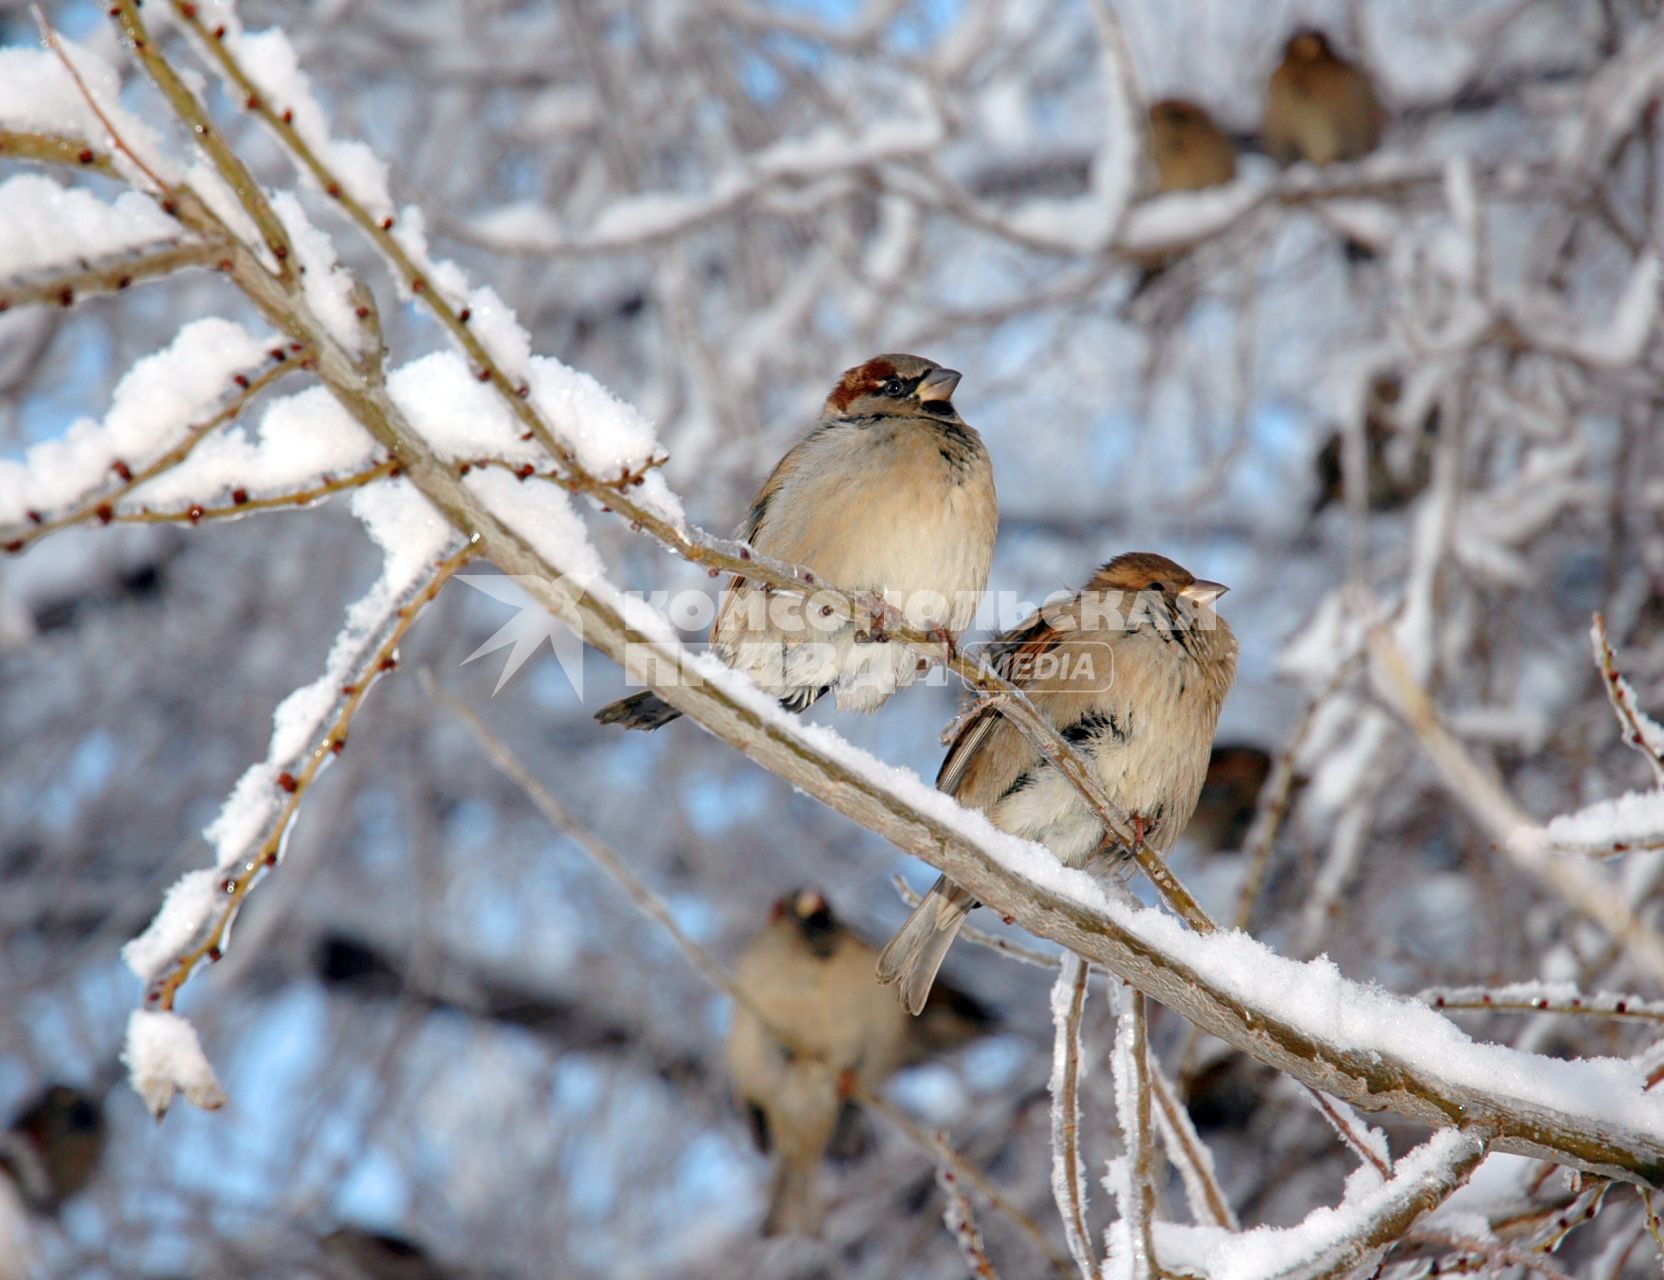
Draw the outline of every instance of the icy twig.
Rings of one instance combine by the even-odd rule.
[[[986,1252],[980,1232],[976,1225],[970,1201],[959,1185],[956,1175],[947,1166],[940,1166],[937,1171],[937,1184],[944,1193],[945,1203],[943,1215],[946,1228],[954,1238],[968,1272],[976,1280],[998,1280],[998,1274]]]
[[[1384,1179],[1391,1177],[1392,1169],[1385,1137],[1380,1131],[1364,1123],[1348,1105],[1315,1089],[1306,1089],[1305,1093],[1348,1149]]]
[[[1603,615],[1595,613],[1591,629],[1591,639],[1607,696],[1620,723],[1624,741],[1647,759],[1660,785],[1664,785],[1664,728],[1641,711],[1634,689],[1622,675],[1609,639]]]
[[[1554,1280],[1571,1280],[1571,1276],[1548,1257],[1540,1253],[1519,1249],[1502,1242],[1429,1229],[1416,1229],[1405,1238],[1405,1244],[1417,1252],[1425,1250],[1456,1256],[1440,1258],[1434,1273],[1440,1275],[1480,1269],[1495,1273],[1513,1267]],[[1400,1251],[1395,1251],[1395,1261]]]
[[[1237,1231],[1240,1225],[1217,1178],[1212,1153],[1201,1139],[1172,1084],[1151,1061],[1150,1079],[1153,1091],[1154,1114],[1168,1159],[1179,1171],[1193,1216],[1199,1223],[1208,1221],[1228,1231]]]
[[[383,461],[363,470],[342,476],[328,478],[301,489],[255,497],[234,498],[230,504],[218,506],[193,504],[183,509],[157,509],[142,507],[116,512],[110,522],[148,524],[162,523],[195,525],[207,520],[238,518],[258,511],[306,507],[332,496],[354,490],[398,474],[398,463],[391,461]]]
[[[1052,1178],[1053,1192],[1065,1229],[1066,1239],[1082,1280],[1092,1280],[1094,1274],[1092,1238],[1086,1222],[1086,1179],[1079,1143],[1080,1114],[1079,1079],[1081,1068],[1081,1025],[1087,991],[1088,967],[1078,955],[1066,953],[1054,984],[1051,1001],[1055,1029],[1051,1083]]]
[[[1436,1009],[1520,1013],[1546,1013],[1657,1022],[1664,1022],[1664,1002],[1646,1000],[1633,996],[1603,992],[1585,996],[1558,984],[1525,983],[1499,987],[1436,988],[1421,993],[1420,997]]]
[[[423,585],[408,594],[387,620],[384,629],[367,644],[349,682],[343,685],[324,734],[292,768],[278,773],[276,784],[285,797],[256,845],[233,865],[220,868],[219,895],[213,911],[201,923],[192,944],[167,961],[147,982],[145,1004],[151,1010],[171,1011],[177,993],[202,961],[218,961],[230,927],[242,903],[263,873],[275,866],[301,804],[326,764],[345,749],[351,722],[379,676],[396,668],[396,651],[403,638],[447,580],[474,557],[475,549],[467,544],[433,566]]]
[[[1151,1121],[1153,1087],[1149,1059],[1147,999],[1143,994],[1130,987],[1122,993],[1123,1006],[1119,1014],[1112,1064],[1117,1116],[1126,1154],[1111,1162],[1106,1182],[1117,1198],[1121,1218],[1109,1230],[1110,1251],[1105,1271],[1121,1280],[1153,1280],[1160,1272],[1153,1238],[1155,1207],[1155,1147]]]
[[[70,506],[56,513],[31,512],[27,524],[0,529],[0,550],[16,553],[51,534],[71,526],[95,521],[104,523],[136,517],[117,511],[115,503],[137,488],[181,463],[201,441],[220,427],[234,421],[260,392],[293,370],[297,364],[286,359],[263,370],[237,375],[237,393],[210,417],[189,427],[180,441],[138,469],[121,460],[112,471],[119,483],[87,494]],[[197,518],[207,515],[204,507]],[[188,510],[183,518],[192,519]],[[256,506],[251,500],[246,507]]]

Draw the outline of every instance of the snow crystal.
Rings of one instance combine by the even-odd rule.
[[[1664,839],[1664,789],[1646,792],[1632,792],[1595,803],[1573,812],[1555,817],[1546,825],[1547,836],[1553,844],[1583,847],[1609,848],[1618,844],[1634,845]]]
[[[156,1119],[166,1114],[176,1094],[182,1092],[188,1101],[203,1109],[218,1110],[227,1099],[201,1048],[194,1026],[181,1016],[171,1012],[135,1010],[130,1017],[122,1060],[129,1070],[132,1084]]]
[[[129,967],[146,985],[177,957],[196,946],[220,898],[220,874],[209,868],[185,873],[168,891],[158,912],[144,932],[124,946],[121,956]]]
[[[181,228],[144,196],[128,190],[108,204],[86,190],[65,187],[43,175],[24,172],[0,184],[0,277],[25,277],[65,269],[77,269],[103,260],[176,241]]]
[[[191,429],[209,419],[236,389],[233,378],[258,368],[267,360],[267,346],[232,321],[210,317],[188,324],[168,347],[135,363],[118,384],[103,423],[78,420],[60,437],[32,447],[20,462],[0,460],[0,525],[20,522],[29,510],[49,512],[71,504],[108,479],[118,459],[136,472],[186,437]]]

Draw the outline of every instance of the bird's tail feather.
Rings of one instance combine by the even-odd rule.
[[[885,948],[877,963],[876,976],[882,984],[898,984],[898,993],[904,1007],[915,1016],[923,1009],[938,971],[968,912],[976,905],[975,897],[943,875]]]
[[[642,730],[654,730],[680,717],[682,713],[669,705],[649,689],[611,703],[601,709],[594,717],[597,722],[604,724],[619,724],[627,729]]]
[[[772,1184],[769,1209],[760,1231],[765,1236],[793,1234],[816,1237],[821,1233],[823,1213],[818,1184],[818,1161],[794,1159],[783,1152],[777,1163]]]

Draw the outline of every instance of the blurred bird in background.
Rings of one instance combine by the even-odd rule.
[[[1271,758],[1262,748],[1248,744],[1220,744],[1213,749],[1196,807],[1184,834],[1199,850],[1210,853],[1240,849],[1257,809],[1258,797],[1270,772]]]
[[[0,1169],[12,1180],[26,1205],[35,1212],[54,1213],[63,1201],[84,1189],[94,1176],[106,1145],[107,1133],[101,1098],[88,1091],[68,1084],[54,1083],[45,1088],[20,1109],[0,1139]]]
[[[433,1261],[419,1245],[402,1237],[368,1230],[360,1227],[348,1226],[333,1229],[319,1241],[326,1280],[446,1280],[450,1274]]]
[[[876,949],[848,929],[819,892],[798,889],[775,903],[768,924],[748,945],[737,966],[736,979],[752,1005],[738,1004],[725,1055],[734,1091],[759,1150],[776,1160],[764,1233],[819,1235],[823,1217],[819,1165],[830,1147],[848,1149],[856,1132],[855,1097],[874,1091],[895,1071],[965,1044],[994,1027],[994,1015],[973,999],[943,985],[917,1020],[909,1018],[873,977]]]
[[[1230,183],[1236,177],[1237,160],[1235,147],[1202,106],[1183,98],[1167,98],[1154,103],[1148,111],[1147,147],[1154,174],[1153,194],[1199,190]]]
[[[1420,423],[1409,427],[1401,421],[1402,380],[1396,373],[1385,373],[1372,380],[1365,408],[1364,427],[1366,458],[1366,507],[1373,512],[1400,510],[1424,490],[1431,479],[1433,449],[1441,417],[1436,403],[1422,416]],[[1313,462],[1318,485],[1311,512],[1314,517],[1345,496],[1343,433],[1332,432]]]
[[[980,436],[960,418],[950,399],[962,375],[916,355],[881,355],[845,372],[824,403],[819,424],[779,461],[735,535],[759,553],[807,568],[832,588],[880,595],[908,624],[952,638],[972,620],[990,568],[997,524],[997,506],[990,458]],[[790,710],[802,711],[831,691],[840,710],[871,711],[920,676],[924,662],[907,646],[863,643],[858,624],[819,617],[804,600],[770,592],[736,577],[725,592],[711,634],[711,648],[726,664],[743,671]],[[634,729],[656,729],[681,714],[648,690],[607,705],[594,718]]]
[[[1326,34],[1310,27],[1297,30],[1287,41],[1283,58],[1268,81],[1262,132],[1264,149],[1277,163],[1286,167],[1302,160],[1319,167],[1360,159],[1378,147],[1387,117],[1370,78],[1364,70],[1336,54]]]
[[[1147,846],[1161,852],[1171,849],[1197,804],[1221,707],[1236,674],[1237,644],[1229,626],[1210,609],[1226,587],[1199,579],[1168,558],[1149,553],[1126,553],[1103,565],[1067,605],[1047,607],[996,640],[990,657],[1089,762],[1109,795],[1131,816]],[[1104,852],[1105,829],[1077,792],[994,707],[988,706],[965,723],[945,757],[936,785],[968,807],[981,810],[1002,830],[1043,843],[1067,866],[1086,866]],[[878,966],[879,981],[899,984],[900,999],[914,1013],[922,1009],[936,972],[975,899],[943,875],[885,949]]]

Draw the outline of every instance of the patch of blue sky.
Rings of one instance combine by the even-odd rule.
[[[116,760],[115,746],[111,736],[103,730],[95,730],[83,736],[64,767],[37,792],[33,818],[48,829],[62,831],[73,823],[84,803],[98,792],[108,778]]]
[[[684,786],[682,799],[685,812],[696,833],[705,838],[712,838],[760,815],[768,804],[772,788],[764,775],[754,772],[743,772],[719,779],[707,774],[695,774]]]

